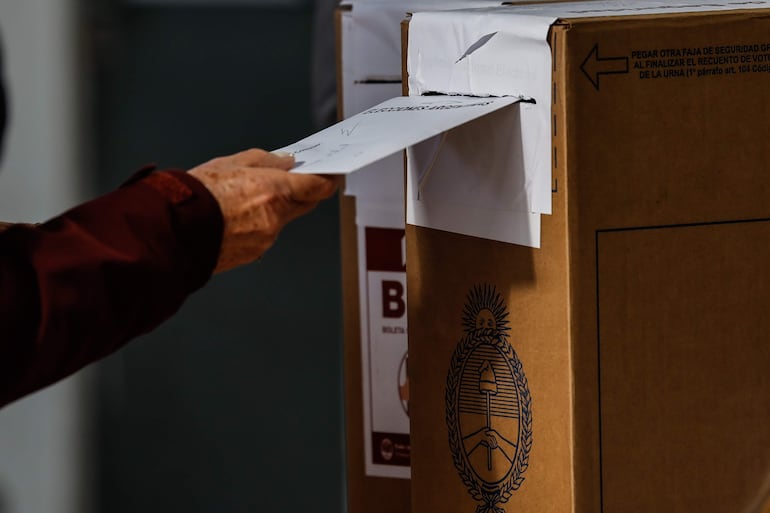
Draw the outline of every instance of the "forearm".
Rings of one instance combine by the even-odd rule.
[[[200,182],[185,173],[157,173],[69,211],[41,225],[15,225],[0,233],[0,320],[3,324],[0,341],[0,406],[45,386],[116,350],[132,338],[151,330],[178,310],[186,297],[209,279],[218,257],[223,224],[220,210],[215,200]]]

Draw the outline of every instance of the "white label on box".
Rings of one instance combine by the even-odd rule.
[[[428,93],[480,96],[511,96],[535,100],[520,105],[519,129],[511,137],[510,143],[522,147],[522,166],[528,186],[525,208],[515,207],[511,209],[529,213],[551,213],[551,160],[552,144],[551,115],[552,59],[547,37],[551,25],[556,19],[552,16],[516,16],[517,8],[507,6],[497,8],[415,13],[410,23],[408,49],[409,94],[418,96]]]
[[[365,208],[369,208],[371,204],[383,203],[399,205],[401,226],[403,226],[404,184],[404,158],[402,153],[397,153],[363,168],[357,172],[346,176],[345,183],[345,194],[357,197],[357,205],[361,204]],[[375,223],[376,227],[380,225]]]
[[[353,22],[352,45],[354,77],[356,81],[370,81],[375,80],[401,82],[401,31],[400,22],[406,15],[407,8],[398,3],[376,4],[364,4],[355,5],[352,11]]]
[[[400,83],[402,68],[401,41],[401,21],[406,18],[408,12],[439,9],[441,10],[473,7],[498,6],[503,2],[499,0],[440,0],[378,1],[359,1],[354,3],[351,13],[353,25],[350,53],[353,59],[351,68],[354,72],[355,81],[394,81]]]
[[[407,337],[405,253],[403,229],[367,227],[359,226],[359,276],[361,288],[362,362],[365,470],[368,476],[399,478],[410,478],[410,447],[408,406],[409,390],[407,375],[408,350]]]

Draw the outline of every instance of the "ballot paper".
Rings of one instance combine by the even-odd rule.
[[[417,96],[390,99],[296,143],[277,150],[294,154],[296,163],[293,172],[319,174],[348,174],[358,170],[369,172],[376,170],[371,164],[408,148],[406,219],[409,224],[533,247],[540,246],[540,212],[532,211],[533,180],[524,173],[520,128],[520,99],[513,97]]]
[[[418,143],[487,114],[519,102],[519,98],[511,97],[422,96],[409,97],[396,97],[381,103],[300,141],[276,150],[294,154],[296,163],[293,172],[311,174],[348,174]]]

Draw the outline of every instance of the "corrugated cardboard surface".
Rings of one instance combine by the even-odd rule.
[[[770,468],[770,410],[757,405],[770,402],[770,346],[762,342],[768,326],[758,321],[769,290],[759,285],[766,277],[763,252],[754,251],[763,238],[761,220],[770,216],[764,144],[770,134],[767,119],[770,75],[753,73],[681,78],[640,79],[631,62],[629,75],[602,75],[597,91],[579,69],[590,48],[597,44],[604,56],[627,55],[646,48],[699,48],[740,43],[763,43],[770,25],[763,14],[742,14],[586,22],[563,31],[565,54],[563,84],[566,105],[568,186],[572,261],[570,271],[574,294],[572,316],[576,387],[576,491],[581,511],[680,511],[735,512],[747,504]],[[634,401],[622,395],[621,377],[633,368],[619,369],[616,359],[631,359],[637,372],[628,381],[638,393],[655,394],[660,411],[644,410],[646,398]],[[646,361],[632,358],[633,345],[644,345],[657,356]],[[633,429],[661,429],[654,438],[634,439]],[[618,318],[612,311],[625,300],[628,318]],[[644,453],[646,467],[631,458],[631,450]],[[614,244],[627,238],[627,248],[613,251]],[[752,287],[744,286],[752,274],[759,283]],[[607,341],[612,335],[613,324],[623,335]],[[705,417],[704,400],[713,413]],[[701,440],[723,433],[706,444]],[[612,270],[624,265],[624,274]]]
[[[724,224],[660,227],[602,232],[598,233],[598,316],[599,386],[596,399],[601,401],[601,470],[604,511],[735,511],[758,491],[770,464],[770,427],[767,423],[770,392],[770,350],[766,349],[770,323],[763,298],[770,298],[770,281],[756,278],[770,257],[770,220]]]
[[[477,505],[458,475],[448,443],[446,388],[455,349],[464,335],[462,320],[467,293],[475,286],[489,284],[498,288],[506,302],[509,313],[510,342],[522,363],[531,393],[534,441],[530,455],[531,465],[524,475],[527,494],[515,494],[507,504],[511,511],[534,511],[545,512],[568,511],[570,502],[570,406],[569,349],[567,333],[567,277],[546,271],[552,266],[562,267],[566,264],[567,248],[563,237],[544,237],[542,251],[409,226],[407,230],[410,358],[412,441],[413,511],[431,511],[474,512]],[[563,200],[554,202],[554,215],[545,220],[546,224],[562,225],[547,233],[564,233]],[[541,316],[531,315],[536,311],[549,312]]]
[[[439,511],[473,513],[481,503],[461,477],[449,443],[448,388],[465,332],[462,321],[468,293],[476,286],[493,286],[501,295],[508,313],[508,338],[526,376],[529,396],[517,400],[530,408],[532,446],[520,486],[494,506],[510,512],[741,513],[754,502],[770,468],[770,321],[765,312],[770,296],[767,262],[770,258],[770,190],[767,142],[770,138],[770,72],[739,70],[739,63],[692,65],[653,67],[641,50],[722,48],[730,45],[767,44],[770,27],[768,12],[732,13],[600,19],[565,22],[553,28],[555,141],[553,215],[543,218],[542,249],[534,250],[415,227],[407,228],[413,489],[412,502],[415,513]],[[614,73],[618,61],[591,60],[592,52],[599,59],[628,59],[628,73]],[[747,53],[761,59],[770,50]],[[697,77],[697,70],[720,70]],[[470,482],[485,472],[468,473]]]

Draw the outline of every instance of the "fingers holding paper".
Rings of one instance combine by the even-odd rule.
[[[220,253],[215,272],[221,272],[258,259],[273,244],[279,233],[287,223],[312,210],[319,202],[332,196],[338,187],[335,178],[317,175],[288,173],[294,164],[292,155],[271,153],[257,149],[251,149],[230,156],[214,159],[188,171],[206,186],[218,202],[224,218],[224,230]]]

